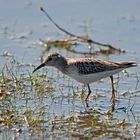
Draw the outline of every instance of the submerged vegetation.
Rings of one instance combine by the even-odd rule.
[[[4,50],[8,46],[12,50],[15,47],[15,52],[16,52],[16,47],[11,42],[16,42],[17,48],[22,52],[12,53],[9,51],[0,52],[0,59],[1,63],[0,70],[0,139],[4,140],[19,139],[39,139],[43,140],[48,139],[68,139],[77,140],[106,139],[122,139],[127,140],[140,138],[140,109],[139,100],[140,96],[139,77],[140,77],[139,68],[136,68],[136,71],[124,71],[115,77],[115,91],[117,96],[116,101],[116,107],[114,112],[110,112],[111,104],[110,100],[111,94],[111,89],[109,81],[105,79],[93,84],[93,91],[90,97],[89,106],[87,107],[84,100],[87,95],[87,89],[78,83],[55,70],[43,70],[34,74],[32,72],[39,60],[33,56],[37,53],[37,57],[42,56],[43,52],[54,51],[59,51],[69,56],[92,57],[98,55],[106,59],[112,59],[112,55],[116,59],[124,55],[128,55],[126,59],[139,54],[131,53],[127,54],[127,50],[125,51],[108,44],[95,41],[89,36],[85,36],[73,34],[57,24],[48,14],[49,13],[42,8],[40,9],[57,29],[66,35],[65,39],[40,39],[38,44],[33,48],[30,42],[29,35],[36,34],[34,31],[27,31],[26,33],[18,35],[15,29],[10,29],[6,26],[1,28],[4,29],[3,35],[6,42],[10,40],[9,45],[3,46]],[[21,43],[28,54],[24,56],[21,46]],[[16,28],[17,21],[12,25]],[[24,64],[24,60],[27,55],[27,60]],[[22,60],[18,59],[20,55],[23,59]],[[19,26],[24,30],[23,25]],[[25,45],[26,41],[30,43]],[[41,37],[38,35],[37,39]],[[28,4],[32,6],[32,3]]]
[[[47,137],[50,139],[60,138],[79,139],[89,139],[102,137],[106,138],[115,139],[131,139],[135,137],[139,132],[139,117],[135,115],[136,123],[135,124],[130,121],[124,117],[118,117],[118,111],[123,113],[124,109],[127,115],[130,111],[124,108],[118,108],[115,113],[110,113],[108,109],[104,110],[96,108],[85,108],[85,106],[82,102],[82,98],[83,94],[86,94],[86,91],[81,90],[81,98],[78,97],[78,92],[76,96],[71,93],[70,91],[73,85],[69,85],[68,90],[70,94],[64,95],[62,88],[59,92],[57,88],[53,86],[53,79],[49,77],[47,72],[34,75],[29,71],[25,72],[28,68],[33,69],[33,66],[24,66],[14,60],[12,64],[7,64],[2,68],[0,78],[0,116],[0,123],[1,133],[3,134],[2,139],[5,137],[10,138],[11,136],[14,138],[28,138],[32,137],[44,139]],[[61,105],[60,109],[70,107],[70,111],[58,111],[53,107]],[[95,101],[99,98],[106,98],[98,95],[100,97],[93,97]]]

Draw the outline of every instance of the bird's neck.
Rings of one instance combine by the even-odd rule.
[[[61,72],[65,74],[66,72],[66,68],[68,64],[67,60],[68,59],[64,58],[59,62],[58,61],[56,68],[61,71]]]

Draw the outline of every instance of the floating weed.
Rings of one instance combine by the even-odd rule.
[[[6,88],[0,87],[0,99],[2,99],[6,97],[6,96],[11,94]]]
[[[19,115],[18,114],[17,110],[2,110],[4,111],[0,111],[1,123],[2,125],[10,127],[12,126],[13,128],[13,126],[23,124],[23,122],[21,118],[17,116]]]
[[[49,48],[53,46],[59,48],[63,48],[67,50],[69,50],[70,49],[73,44],[74,46],[73,41],[75,40],[69,39],[65,39],[63,40],[53,40],[45,41],[41,40],[40,43],[40,45],[42,45],[47,48],[49,49]]]
[[[94,45],[90,43],[86,46],[88,46],[89,51],[85,52],[79,51],[75,48],[78,48],[79,45],[81,47],[82,45],[83,47],[86,45],[83,46],[83,44],[81,44],[77,42],[76,42],[75,38],[71,39],[57,40],[50,40],[48,41],[40,40],[39,44],[45,48],[46,51],[47,49],[47,51],[51,49],[52,47],[62,49],[64,49],[69,52],[76,54],[91,55],[95,55],[100,54],[107,55],[107,56],[111,54],[118,53],[118,52],[121,53],[121,51],[115,51],[117,50],[112,48],[106,49],[107,48],[103,49],[96,49],[96,48],[92,46]]]
[[[48,77],[47,76],[45,72],[44,74],[40,74],[35,76],[33,76],[31,80],[32,80],[32,83],[35,88],[33,89],[35,89],[35,93],[42,94],[47,92],[48,93],[53,93],[51,92],[55,90],[53,89],[51,79]]]
[[[0,85],[4,87],[5,86],[12,81],[12,79],[3,75],[1,75],[0,78]]]
[[[109,118],[105,115],[102,114],[104,113],[99,113],[99,111],[97,111],[93,113],[81,113],[83,114],[77,113],[72,115],[65,118],[61,118],[61,120],[58,119],[58,116],[53,123],[53,131],[59,133],[58,131],[60,128],[60,133],[63,133],[64,137],[70,137],[71,139],[75,139],[75,138],[79,139],[81,138],[85,139],[98,138],[107,138],[118,139],[116,138],[123,139],[131,139],[132,137],[131,132],[134,131],[129,129],[130,123],[129,123],[125,120],[119,120],[115,118]],[[62,126],[63,123],[63,128]]]
[[[104,55],[108,55],[106,56],[113,54],[117,52],[113,49],[100,49],[100,53]]]
[[[34,111],[31,109],[29,109],[25,111],[24,115],[24,119],[29,126],[30,127],[32,127],[40,125],[40,123],[43,123],[44,121],[45,120],[37,117],[34,117]]]
[[[46,75],[45,74],[43,75],[31,76],[29,72],[29,74],[23,74],[22,67],[18,67],[16,70],[17,65],[12,63],[12,65],[8,65],[4,66],[1,72],[0,77],[0,96],[1,100],[0,105],[1,110],[0,111],[0,128],[1,126],[4,132],[7,128],[4,127],[8,127],[9,131],[11,130],[14,131],[14,129],[20,130],[24,129],[23,128],[26,123],[26,119],[31,129],[35,128],[33,127],[36,126],[42,126],[42,124],[47,122],[48,121],[46,115],[47,114],[49,115],[46,105],[43,104],[42,99],[41,101],[34,104],[33,103],[33,102],[38,101],[34,93],[34,91],[36,91],[40,93],[43,93],[47,91],[51,92],[51,83],[49,79],[48,81],[49,78],[46,79]],[[47,83],[49,83],[46,88],[44,85]],[[40,97],[41,100],[44,96]],[[37,87],[39,89],[34,89]],[[42,91],[43,87],[44,86],[44,91],[43,89]],[[41,82],[41,87],[40,85]],[[37,94],[40,95],[42,94]]]

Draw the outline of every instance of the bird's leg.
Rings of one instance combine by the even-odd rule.
[[[114,87],[113,76],[110,76],[112,87],[112,95],[111,99],[112,105],[112,111],[114,111],[115,107],[115,91]]]
[[[89,107],[89,104],[88,99],[91,93],[91,90],[89,84],[87,84],[88,90],[88,94],[85,100],[86,106]]]
[[[115,91],[114,87],[113,76],[110,76],[112,87],[112,94],[111,101],[114,101],[115,99]]]
[[[90,96],[91,92],[91,90],[89,84],[87,84],[88,88],[88,94],[85,100],[87,101],[89,96]]]

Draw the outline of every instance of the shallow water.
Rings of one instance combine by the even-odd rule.
[[[1,73],[0,78],[0,88],[4,88],[6,91],[6,95],[2,96],[0,106],[0,139],[9,139],[13,138],[22,139],[50,139],[140,139],[140,107],[139,103],[140,97],[140,86],[139,82],[140,76],[139,68],[140,56],[140,47],[139,49],[140,41],[140,8],[139,10],[140,0],[131,1],[131,0],[118,1],[112,0],[105,1],[99,0],[76,0],[67,1],[63,0],[55,1],[43,1],[45,0],[35,1],[30,0],[20,1],[16,0],[10,1],[0,1],[0,69]],[[119,74],[114,76],[115,82],[115,86],[117,94],[116,109],[113,113],[108,112],[111,106],[110,97],[111,99],[111,86],[109,77],[98,82],[91,84],[92,94],[90,97],[89,107],[86,106],[83,100],[86,96],[86,87],[69,78],[52,68],[45,68],[32,75],[32,71],[36,66],[40,64],[40,58],[46,49],[39,44],[39,39],[46,40],[64,39],[69,37],[60,31],[47,19],[43,13],[39,10],[40,6],[44,7],[55,21],[64,28],[73,33],[79,35],[88,35],[94,40],[104,43],[108,43],[116,47],[126,51],[126,53],[118,53],[107,55],[100,53],[94,56],[95,57],[113,61],[136,61],[138,65],[137,67],[131,68]],[[62,48],[52,47],[49,51],[55,51],[69,57],[94,57],[91,55],[76,54]],[[88,52],[89,50],[87,44],[80,44],[75,49],[82,52]],[[90,51],[98,50],[101,46],[96,46]]]

